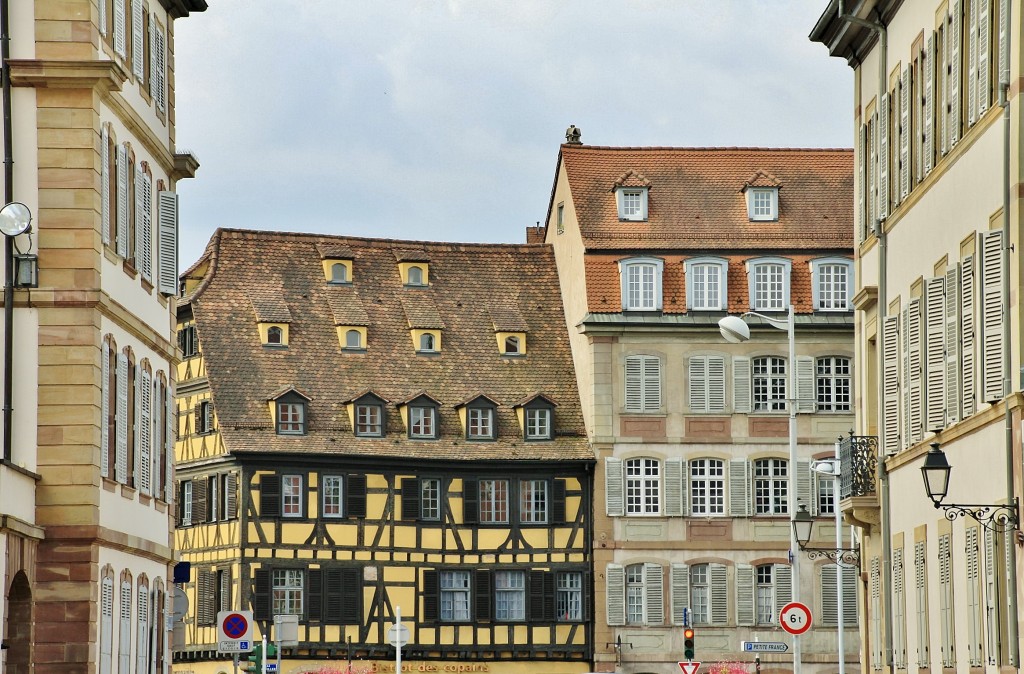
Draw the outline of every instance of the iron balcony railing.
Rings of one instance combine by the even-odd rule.
[[[870,495],[876,493],[876,481],[878,441],[877,436],[857,436],[852,434],[840,440],[840,460],[841,466],[840,489],[840,499],[852,497]]]

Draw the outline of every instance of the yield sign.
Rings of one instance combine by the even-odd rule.
[[[686,662],[677,662],[683,674],[696,674],[701,662],[697,661],[690,661]]]

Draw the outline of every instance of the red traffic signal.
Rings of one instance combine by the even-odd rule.
[[[693,661],[695,657],[695,633],[694,629],[690,627],[686,627],[684,630],[684,658],[688,661]]]

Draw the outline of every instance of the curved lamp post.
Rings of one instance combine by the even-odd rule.
[[[1019,508],[1018,498],[1014,497],[1012,504],[962,504],[942,503],[948,493],[951,468],[938,442],[933,442],[921,467],[926,493],[936,509],[942,509],[944,516],[949,522],[961,517],[968,516],[975,520],[986,529],[998,533],[1020,529]]]

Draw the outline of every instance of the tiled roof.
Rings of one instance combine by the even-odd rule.
[[[430,262],[430,256],[424,248],[416,247],[417,248],[403,247],[394,247],[394,257],[397,262]]]
[[[565,144],[560,149],[585,247],[589,250],[601,249],[740,250],[773,248],[806,249],[851,249],[853,245],[853,150],[833,149],[671,148],[618,148]],[[743,189],[749,179],[759,171],[780,183],[778,222],[750,222]],[[632,170],[649,182],[648,222],[620,222],[613,190],[617,182]]]
[[[495,332],[529,332],[529,327],[520,310],[517,301],[510,301],[506,304],[489,307],[489,314],[491,318]]]
[[[418,290],[410,289],[399,298],[407,320],[407,326],[412,329],[445,329],[445,323],[442,319],[432,296]]]
[[[594,460],[586,437],[553,255],[550,246],[427,243],[219,229],[209,250],[213,265],[191,298],[220,429],[228,451],[322,453],[372,457],[472,460]],[[287,300],[291,315],[288,348],[263,348],[249,299],[253,288],[274,288]],[[440,440],[409,441],[395,404],[420,391],[440,401]],[[266,400],[290,386],[310,397],[308,412],[309,433],[304,436],[278,436],[274,431]],[[540,391],[559,405],[553,420],[557,437],[549,442],[524,442],[513,404]],[[498,439],[493,442],[466,442],[454,405],[482,392],[500,404],[496,412]],[[528,354],[508,359],[498,353],[491,310],[514,300],[528,326]],[[429,300],[444,328],[440,354],[416,354],[409,334],[408,300]],[[370,391],[387,401],[387,435],[382,439],[355,438],[345,403]],[[357,301],[368,317],[366,351],[345,352],[339,345],[335,324],[346,300]],[[357,270],[352,287],[326,283],[318,245],[350,247]],[[430,287],[408,288],[401,283],[394,249],[421,248],[431,261]]]
[[[773,175],[758,169],[744,184],[747,187],[781,187],[781,182]]]
[[[357,288],[351,285],[329,285],[326,291],[326,295],[333,319],[334,325],[357,326],[365,327],[371,324],[368,314],[363,305]]]
[[[354,253],[350,247],[341,245],[319,244],[316,247],[322,259],[350,260],[354,257]]]
[[[283,323],[289,323],[292,319],[290,311],[280,288],[275,288],[263,286],[258,286],[249,289],[248,296],[256,316],[256,320],[260,322]]]

